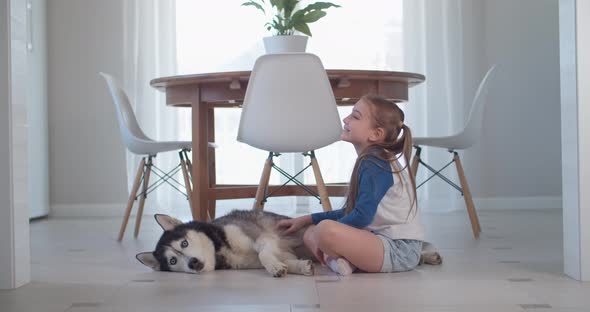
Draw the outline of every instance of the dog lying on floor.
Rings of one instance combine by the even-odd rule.
[[[222,269],[256,269],[265,268],[273,277],[283,277],[288,273],[306,275],[313,275],[312,253],[303,244],[303,235],[305,228],[289,235],[283,236],[276,231],[276,226],[279,221],[288,217],[265,211],[253,210],[235,210],[225,216],[215,219],[208,223],[195,221],[184,223],[170,216],[159,214],[155,215],[155,219],[164,231],[156,246],[155,251],[139,253],[135,257],[143,264],[157,271],[168,271],[192,273],[206,272]],[[422,256],[421,263],[434,264],[439,264],[443,261],[430,244],[426,243]]]
[[[214,219],[209,223],[194,221],[184,223],[169,216],[159,214],[155,216],[157,222],[165,230],[156,246],[155,251],[140,253],[136,257],[139,261],[155,270],[194,273],[211,271],[221,269],[254,269],[265,268],[273,277],[281,277],[289,273],[307,275],[313,275],[312,255],[303,244],[303,235],[305,228],[287,236],[280,236],[275,228],[278,221],[288,218],[271,212],[251,210],[235,210],[222,217]]]

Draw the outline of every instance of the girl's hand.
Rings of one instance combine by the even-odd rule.
[[[311,215],[306,215],[308,216],[304,216],[292,219],[286,219],[279,221],[277,225],[276,224],[276,229],[280,231],[281,227],[283,229],[281,232],[282,235],[287,235],[297,231],[298,230],[312,223]]]

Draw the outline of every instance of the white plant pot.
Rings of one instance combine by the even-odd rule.
[[[265,48],[267,54],[279,53],[294,52],[305,52],[308,38],[307,36],[293,35],[286,35],[282,36],[274,36],[264,37],[263,40]]]

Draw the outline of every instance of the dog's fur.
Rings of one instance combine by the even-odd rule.
[[[213,220],[209,223],[194,221],[184,223],[170,216],[159,214],[155,215],[157,223],[162,227],[164,231],[153,252],[145,252],[137,254],[136,258],[145,265],[155,270],[194,273],[205,272],[221,269],[254,269],[265,268],[273,277],[281,277],[289,273],[307,275],[313,275],[312,255],[303,243],[304,228],[292,234],[283,236],[277,231],[276,226],[279,221],[288,217],[269,212],[257,210],[235,210],[227,215]],[[420,264],[440,264],[443,260],[431,244],[424,242]]]
[[[252,269],[265,268],[273,277],[281,277],[289,273],[308,275],[313,275],[312,255],[303,244],[304,228],[290,235],[282,236],[277,232],[276,226],[279,221],[288,217],[264,211],[251,210],[243,211],[236,210],[225,216],[213,220],[209,223],[194,221],[184,223],[169,216],[159,214],[155,216],[158,223],[165,231],[156,246],[156,251],[140,253],[136,257],[139,261],[155,270],[194,273],[212,271],[218,269]]]

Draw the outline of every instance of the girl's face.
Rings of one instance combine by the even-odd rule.
[[[384,140],[380,134],[380,128],[375,128],[370,104],[365,102],[364,100],[359,100],[353,107],[352,113],[343,119],[344,125],[341,135],[341,140],[349,142],[353,144],[358,154],[371,144]]]

